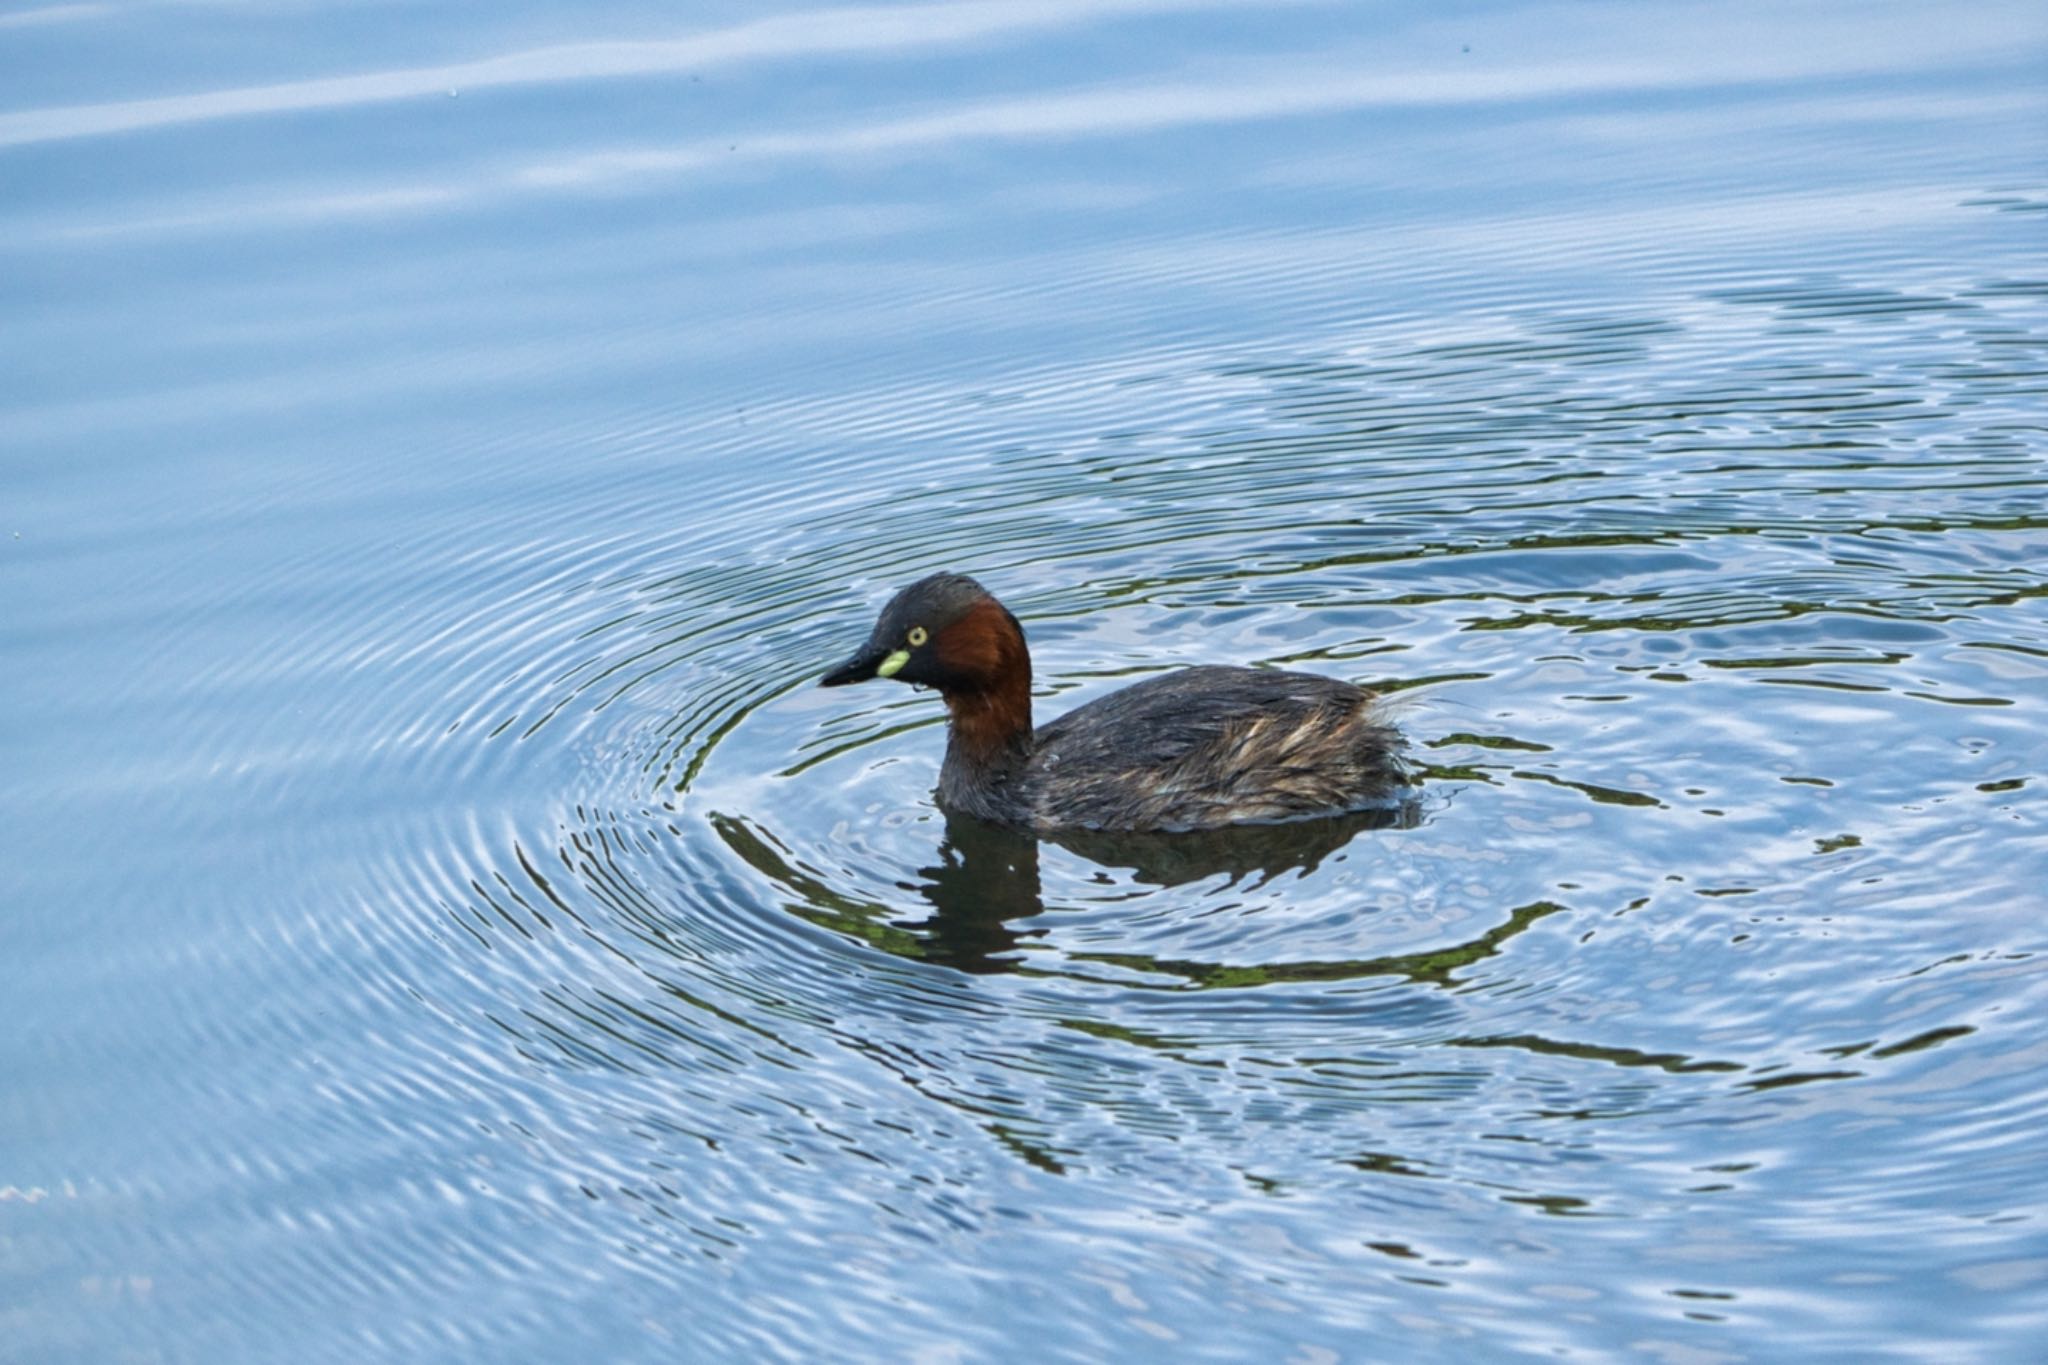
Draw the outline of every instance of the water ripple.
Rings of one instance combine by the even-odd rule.
[[[1277,1273],[1280,1297],[1348,1288],[1391,1306],[1415,1283],[1495,1308],[1508,1297],[1501,1216],[1528,1245],[1589,1245],[1543,1222],[1659,1228],[1713,1260],[1698,1209],[1768,1201],[1745,1234],[1761,1245],[1830,1225],[1845,1260],[1877,1254],[1868,1226],[1966,1247],[1986,1223],[1954,1208],[1954,1158],[1908,1122],[2032,1064],[2003,1040],[2043,977],[2010,911],[1935,927],[1958,879],[1984,884],[1968,833],[2001,822],[2014,849],[2032,848],[2044,635],[2039,520],[2006,507],[2043,489],[2037,461],[1946,453],[1905,424],[1859,425],[1872,404],[1912,401],[1961,443],[2015,420],[2036,387],[1981,367],[1987,340],[2022,326],[1946,332],[1942,401],[1841,361],[1825,334],[1759,335],[1729,367],[1663,380],[1701,345],[1692,323],[1540,318],[1487,344],[1233,358],[1194,375],[1077,373],[1054,386],[1036,437],[987,457],[955,394],[865,400],[841,429],[827,410],[756,411],[754,439],[842,449],[826,466],[770,463],[719,505],[749,527],[740,546],[702,517],[601,535],[648,494],[643,464],[581,489],[576,506],[480,508],[490,551],[444,566],[432,616],[387,624],[431,550],[381,559],[354,633],[308,630],[281,647],[294,672],[351,679],[338,728],[378,736],[366,757],[453,792],[501,781],[563,793],[549,813],[453,805],[433,828],[400,811],[369,815],[385,853],[332,929],[309,904],[297,953],[351,965],[361,1037],[328,1045],[304,1125],[426,1108],[474,1113],[467,1186],[401,1185],[353,1208],[345,1235],[404,1266],[430,1255],[421,1202],[561,1219],[573,1199],[629,1274],[664,1256],[795,1273],[793,1233],[870,1205],[877,1237],[837,1282],[862,1315],[881,1311],[885,1247],[981,1237],[1050,1249],[1086,1226],[1084,1194],[1015,1210],[1011,1181],[1108,1182],[1202,1225],[1209,1265],[1146,1273],[1153,1310],[1236,1274]],[[1300,826],[1248,839],[1031,841],[946,821],[929,803],[939,733],[930,699],[888,690],[822,695],[809,685],[894,583],[949,562],[996,582],[1032,629],[1046,713],[1195,655],[1306,665],[1396,687],[1426,767],[1422,802],[1402,818]],[[1702,300],[1714,328],[1793,305],[1831,326],[1903,325],[1953,309],[1864,309],[1846,285]],[[1769,1290],[1752,1274],[1665,1269],[1641,1286],[1704,1320],[1761,1312]],[[1307,1197],[1348,1207],[1386,1270],[1364,1273],[1286,1209]],[[2028,1142],[2027,1106],[2012,1097],[1976,1111],[1969,1146],[2010,1153]],[[1869,1164],[1786,1157],[1852,1139],[1889,1151],[1883,1188],[1865,1188]],[[928,445],[913,478],[873,456],[907,428]],[[392,1160],[436,1137],[345,1125]],[[359,1285],[367,1273],[329,1237],[305,1253]],[[836,1173],[798,1201],[777,1170]],[[1463,381],[1469,404],[1403,406]],[[692,1338],[737,1350],[745,1323]],[[1627,342],[1554,345],[1570,329]]]
[[[2039,188],[1980,179],[1962,155],[1880,183],[1691,181],[1687,196],[1520,199],[1497,154],[1472,167],[1395,138],[1305,144],[1226,184],[1259,211],[1221,220],[1148,143],[1117,173],[891,199],[879,174],[979,176],[963,159],[1199,135],[1219,147],[1255,122],[1509,109],[1578,151],[1650,136],[1585,101],[1738,79],[1883,127],[1898,72],[2006,71],[2016,8],[1974,13],[1920,53],[1882,24],[1839,44],[1780,41],[1761,58],[1684,18],[1635,63],[1550,62],[1583,14],[1525,46],[1521,19],[1353,64],[1355,35],[1306,66],[1264,53],[1232,5],[1133,4],[1245,35],[1177,76],[1080,61],[1057,89],[963,82],[854,110],[763,102],[745,148],[716,118],[561,130],[413,164],[243,170],[190,155],[203,123],[358,135],[370,105],[494,89],[509,130],[521,89],[919,51],[927,58],[1100,31],[1102,7],[966,4],[805,14],[649,42],[514,42],[407,68],[369,63],[173,96],[23,95],[0,129],[24,165],[121,132],[187,170],[130,199],[58,196],[10,215],[10,254],[133,287],[134,382],[95,386],[59,372],[94,333],[30,306],[10,353],[38,392],[5,414],[24,449],[136,440],[153,458],[25,472],[7,618],[21,827],[71,842],[73,867],[28,859],[8,944],[36,1065],[23,1110],[0,1198],[29,1291],[6,1328],[53,1359],[166,1340],[179,1357],[417,1358],[760,1358],[851,1351],[1092,1359],[1166,1349],[1340,1358],[1368,1334],[1419,1360],[1517,1353],[1937,1355],[1967,1320],[1983,1357],[2041,1334],[2040,937],[2048,620],[2043,282],[2011,261],[1902,260],[1901,233],[1987,241],[2038,220]],[[1024,838],[946,817],[932,801],[943,714],[928,694],[813,686],[901,583],[941,567],[982,576],[1027,623],[1042,718],[1179,663],[1224,660],[1313,669],[1380,689],[1412,742],[1421,781],[1400,809],[1224,836]],[[501,288],[534,260],[512,240],[392,261],[320,222],[404,235],[407,214],[518,199],[540,233],[687,169],[703,180],[621,218],[533,289]],[[217,314],[155,278],[194,260],[170,226],[257,281]],[[1318,197],[1362,180],[1484,202],[1379,220]],[[775,165],[836,181],[833,205],[788,214],[757,195]],[[1004,270],[923,248],[971,227],[1011,255]],[[600,323],[586,299],[625,278],[646,309]],[[291,350],[312,315],[351,338],[334,353]],[[1689,135],[1732,136],[1770,112],[1749,101]],[[1068,212],[1137,217],[1129,232],[1077,231]],[[1958,90],[1940,116],[1972,129],[1984,110]],[[1653,190],[1692,170],[1633,162]]]

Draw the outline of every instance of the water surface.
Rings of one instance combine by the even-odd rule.
[[[2048,885],[2048,253],[2048,24],[2025,4],[1360,6],[1127,3],[784,9],[55,6],[0,15],[0,627],[6,865],[0,929],[0,1342],[19,1360],[1055,1359],[2034,1358],[2048,1335],[2048,1056],[2041,886]],[[1043,717],[1181,662],[1305,667],[1387,691],[1422,777],[1405,812],[1220,839],[1031,841],[947,819],[932,803],[942,712],[907,688],[815,689],[896,586],[941,567],[979,575],[1025,620]]]

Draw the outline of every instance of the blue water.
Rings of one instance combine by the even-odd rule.
[[[0,11],[0,1035],[0,1360],[1503,1359],[2038,1359],[2048,1338],[2048,806],[2048,14],[2029,4],[927,4],[857,8],[138,6],[116,1]],[[814,689],[895,587],[942,566],[977,574],[1029,630],[1042,719],[1160,667],[1217,660],[1320,670],[1386,691],[1420,765],[1409,816],[1217,840],[1037,843],[947,819],[932,803],[943,712],[905,688]]]

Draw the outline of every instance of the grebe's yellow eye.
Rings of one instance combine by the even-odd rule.
[[[925,628],[921,626],[914,626],[909,630],[907,639],[911,647],[920,647],[925,644],[928,638],[928,634]]]

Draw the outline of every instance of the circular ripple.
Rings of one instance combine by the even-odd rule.
[[[710,1263],[753,1293],[817,1274],[817,1238],[843,1243],[836,1310],[884,1331],[901,1247],[979,1238],[1011,1270],[1076,1253],[1101,1206],[1154,1224],[1167,1261],[1207,1267],[1148,1280],[1170,1302],[1263,1274],[1283,1297],[1411,1311],[1414,1274],[1483,1316],[1527,1292],[1519,1247],[1579,1255],[1578,1219],[1694,1247],[1702,1200],[1763,1201],[1827,1232],[1843,1264],[1879,1254],[1863,1226],[1956,1238],[1945,1149],[1903,1129],[1888,1139],[1885,1190],[1859,1190],[1868,1160],[1792,1170],[1778,1146],[1864,1133],[1897,1103],[1871,1082],[1961,1086],[1943,1062],[2001,1025],[1971,989],[2022,965],[2007,914],[1941,918],[1956,885],[1986,886],[1977,836],[2031,837],[2020,802],[2039,788],[2042,693],[2040,466],[2020,437],[2038,382],[2001,364],[2029,305],[1996,294],[1895,308],[1851,286],[1811,282],[1615,315],[1534,316],[1427,343],[1394,327],[1304,352],[1159,357],[962,393],[936,389],[750,411],[748,425],[656,423],[556,488],[476,486],[459,549],[420,533],[361,550],[346,600],[300,601],[289,575],[247,591],[280,622],[273,648],[213,685],[296,697],[302,715],[206,713],[276,760],[243,774],[313,834],[247,869],[289,890],[262,953],[308,993],[248,1012],[237,1028],[304,1039],[287,1074],[194,1073],[224,1116],[261,1112],[308,1151],[361,1154],[316,1181],[345,1195],[277,1220],[316,1173],[280,1154],[253,1178],[242,1221],[270,1220],[279,1294],[357,1293],[394,1306],[394,1343],[431,1330],[401,1305],[416,1266],[509,1299],[471,1345],[512,1342],[545,1312],[517,1292],[572,1247],[660,1297],[665,1266]],[[943,566],[982,576],[1027,623],[1045,718],[1163,667],[1222,659],[1327,671],[1389,692],[1422,766],[1421,800],[1403,813],[1203,838],[1031,840],[947,819],[932,802],[943,712],[927,693],[814,687],[896,586]],[[732,1354],[824,1339],[826,1320],[706,1324],[690,1341]],[[1843,362],[1831,328],[1921,327],[1894,370]],[[2024,1140],[2022,1105],[1976,1108],[1970,1141],[1996,1151]],[[1764,1288],[1731,1273],[1642,1293],[1754,1294]],[[223,736],[198,725],[171,746],[194,762]],[[193,1163],[239,1161],[226,1127]],[[1332,1250],[1332,1209],[1356,1237]]]

